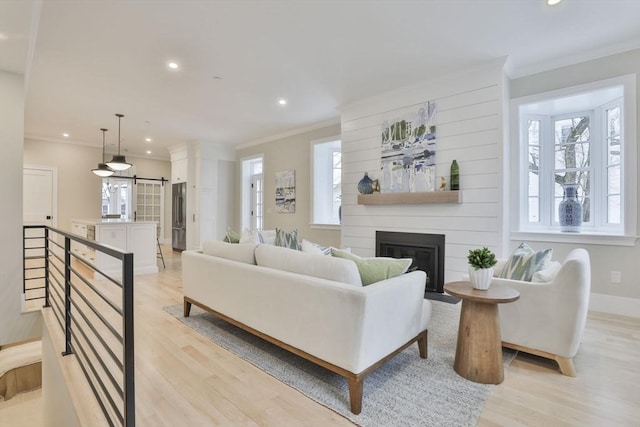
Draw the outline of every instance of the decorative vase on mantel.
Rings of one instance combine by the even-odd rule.
[[[559,213],[560,230],[563,232],[579,232],[582,224],[582,205],[578,199],[577,194],[578,184],[562,184],[564,195],[562,200],[559,205]]]
[[[369,178],[368,173],[369,172],[365,172],[363,177],[359,182],[357,187],[359,192],[362,194],[371,194],[373,193],[373,189],[372,185],[373,181]]]

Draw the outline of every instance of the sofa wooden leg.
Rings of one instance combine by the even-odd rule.
[[[561,373],[564,375],[572,377],[576,377],[576,373],[572,359],[555,355],[555,359],[559,366]]]
[[[352,414],[358,415],[361,411],[362,406],[363,388],[363,380],[356,378],[348,378],[349,389],[351,410]]]
[[[421,358],[427,358],[428,356],[428,331],[426,330],[419,335],[418,340],[419,353]]]
[[[193,303],[186,301],[188,300],[184,300],[184,306],[183,311],[184,317],[189,317],[192,304]]]

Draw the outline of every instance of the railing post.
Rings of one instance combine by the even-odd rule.
[[[49,228],[45,226],[44,231],[44,257],[45,255],[44,264],[45,288],[45,303],[43,307],[50,307],[49,294],[49,288],[50,284],[49,279]]]
[[[71,347],[71,264],[71,239],[65,236],[65,351],[61,354],[65,356],[73,353]]]
[[[123,336],[124,368],[123,372],[124,392],[124,413],[125,427],[135,427],[135,377],[134,366],[135,362],[134,351],[134,277],[133,273],[134,263],[134,257],[133,253],[124,254],[122,266],[123,280]]]

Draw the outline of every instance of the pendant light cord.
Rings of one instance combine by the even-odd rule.
[[[108,129],[103,128],[99,129],[102,131],[103,135],[103,143],[102,158],[102,162],[105,163],[105,133]]]
[[[121,118],[125,116],[122,114],[115,114],[118,118],[119,119],[118,134],[118,155],[122,154],[121,153],[120,149],[121,145],[120,126]]]

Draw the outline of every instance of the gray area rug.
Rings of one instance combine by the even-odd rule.
[[[428,359],[420,359],[417,344],[412,345],[366,378],[364,382],[364,395],[361,415],[355,415],[350,412],[347,381],[342,377],[305,360],[223,321],[193,305],[189,319],[182,316],[182,305],[164,307],[166,311],[204,336],[312,399],[362,426],[388,427],[395,426],[475,426],[488,396],[494,386],[474,383],[459,376],[453,370],[460,306],[432,300],[433,314],[428,337]],[[506,349],[502,351],[506,369],[517,353]]]

